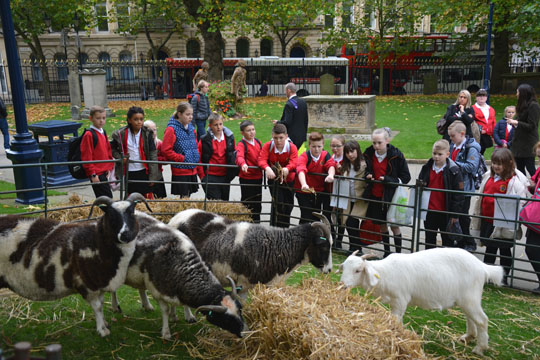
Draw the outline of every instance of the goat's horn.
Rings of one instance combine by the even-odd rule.
[[[109,206],[113,203],[112,199],[106,196],[99,196],[93,203],[91,209],[88,216],[88,219],[90,219],[93,212],[94,205],[95,206],[97,206],[103,204]]]
[[[207,311],[213,311],[217,313],[225,313],[228,309],[227,307],[218,305],[202,305],[196,309],[196,312]]]
[[[360,250],[356,250],[350,255],[352,256],[356,256],[356,255],[359,251]]]
[[[364,260],[372,258],[376,258],[378,257],[374,254],[372,253],[368,253],[370,254],[365,254],[361,256],[361,259],[365,259]]]
[[[315,212],[312,213],[312,214],[323,222],[328,228],[329,230],[331,227],[331,225],[329,221],[325,215]]]
[[[142,194],[138,193],[135,192],[135,193],[130,194],[128,198],[126,200],[131,202],[142,201],[144,202],[147,208],[151,213],[152,211],[148,204],[146,199]]]

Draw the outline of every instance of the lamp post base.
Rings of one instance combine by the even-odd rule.
[[[10,149],[6,151],[6,156],[14,165],[27,164],[38,164],[43,156],[43,151],[39,148],[37,143],[30,133],[26,133],[17,133],[10,145]],[[13,168],[16,188],[18,190],[41,188],[43,187],[41,172],[41,168],[37,165],[32,167],[17,167]],[[16,203],[24,204],[40,204],[45,203],[45,198],[43,190],[21,192],[17,193]]]

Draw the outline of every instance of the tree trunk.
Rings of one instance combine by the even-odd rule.
[[[211,32],[207,31],[203,31],[202,26],[199,28],[203,37],[204,41],[204,60],[208,62],[209,66],[209,81],[219,81],[223,80],[223,59],[221,49],[222,36],[220,31]]]
[[[509,63],[509,45],[510,47],[509,41],[510,35],[508,31],[502,31],[494,33],[494,53],[492,59],[492,66],[490,86],[490,94],[496,94],[501,93],[503,89],[503,79],[501,75],[510,72]]]
[[[285,58],[286,56],[287,58],[286,50],[287,44],[285,40],[280,37],[279,40],[280,40],[281,48],[281,57]]]

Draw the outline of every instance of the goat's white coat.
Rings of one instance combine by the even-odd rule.
[[[484,264],[473,255],[463,249],[453,248],[437,248],[410,254],[392,254],[381,261],[368,261],[354,255],[349,256],[341,266],[343,273],[340,280],[348,287],[361,286],[392,306],[392,313],[401,321],[408,305],[417,306],[422,308],[440,310],[458,305],[467,316],[467,331],[461,340],[467,340],[478,335],[477,344],[473,351],[480,354],[488,347],[488,319],[481,307],[483,285],[489,281],[501,286],[503,275],[503,267]]]

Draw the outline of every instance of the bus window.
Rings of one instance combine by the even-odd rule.
[[[463,69],[464,73],[463,76],[463,80],[482,80],[483,76],[483,69],[480,67],[476,67],[472,68],[467,68]]]
[[[443,83],[457,83],[462,81],[462,70],[460,69],[444,69],[442,73],[442,79]]]

